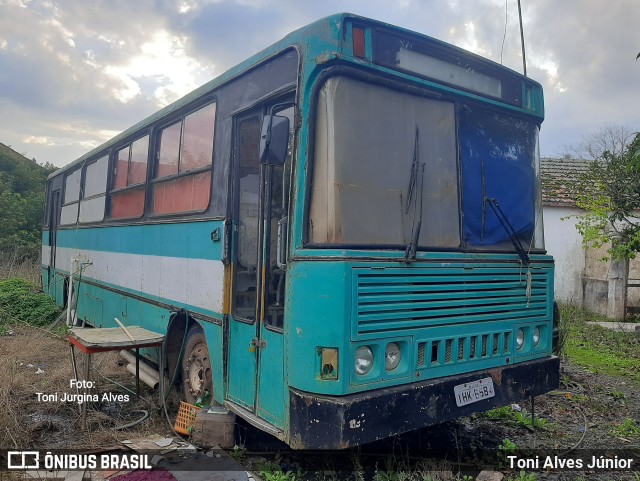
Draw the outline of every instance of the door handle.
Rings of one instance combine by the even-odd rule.
[[[252,339],[249,345],[249,352],[255,352],[256,348],[266,348],[267,345],[266,341],[265,341],[261,339],[255,338],[253,339]]]
[[[287,250],[288,228],[288,217],[284,217],[278,221],[277,226],[277,239],[276,260],[276,264],[279,269],[286,269],[286,254]]]
[[[231,232],[232,223],[230,219],[225,219],[223,223],[222,230],[223,245],[222,250],[222,259],[223,265],[228,266],[231,261],[231,243],[232,239]]]

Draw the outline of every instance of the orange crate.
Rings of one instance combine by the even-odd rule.
[[[195,423],[196,415],[200,408],[185,402],[181,401],[177,417],[175,423],[174,427],[175,431],[181,434],[189,436]]]

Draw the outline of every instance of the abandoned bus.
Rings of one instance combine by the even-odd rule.
[[[97,327],[116,327],[114,319],[166,334],[167,377],[177,376],[185,398],[192,402],[209,389],[214,401],[295,448],[345,448],[528,398],[557,388],[559,363],[553,352],[553,260],[544,250],[539,179],[538,133],[543,117],[542,87],[527,77],[463,50],[414,32],[349,14],[339,14],[318,21],[295,32],[52,174],[48,180],[42,263],[43,288],[62,305],[71,302],[76,319]]]

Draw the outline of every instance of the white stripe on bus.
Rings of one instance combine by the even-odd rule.
[[[195,259],[86,250],[58,247],[56,251],[55,266],[58,270],[69,271],[72,258],[78,258],[81,262],[86,263],[82,271],[83,276],[91,279],[127,289],[140,293],[158,297],[173,301],[178,305],[185,304],[220,313],[223,308],[224,266],[221,260]],[[45,258],[43,247],[43,264],[47,265]]]

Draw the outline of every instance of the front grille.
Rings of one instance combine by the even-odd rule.
[[[421,367],[425,365],[425,357],[426,343],[422,342],[418,344],[418,349],[417,366]]]
[[[450,362],[452,361],[451,352],[451,346],[453,341],[452,339],[449,339],[445,340],[445,347],[446,345],[445,352],[445,362]]]
[[[429,365],[433,367],[462,362],[486,359],[508,355],[511,351],[510,341],[511,337],[511,331],[502,331],[488,334],[451,337],[418,342],[418,358],[417,367],[426,367],[424,352],[431,352],[431,357]],[[444,351],[441,350],[444,345]]]
[[[435,263],[431,265],[417,267],[376,269],[354,268],[354,284],[356,291],[356,301],[354,305],[356,324],[356,335],[370,335],[380,333],[401,333],[419,328],[487,321],[523,321],[546,318],[548,287],[550,268],[536,267],[532,269],[531,296],[526,297],[526,270],[517,265],[494,264],[471,265]],[[487,339],[482,338],[482,352],[486,354]],[[492,353],[496,344],[492,341]]]

